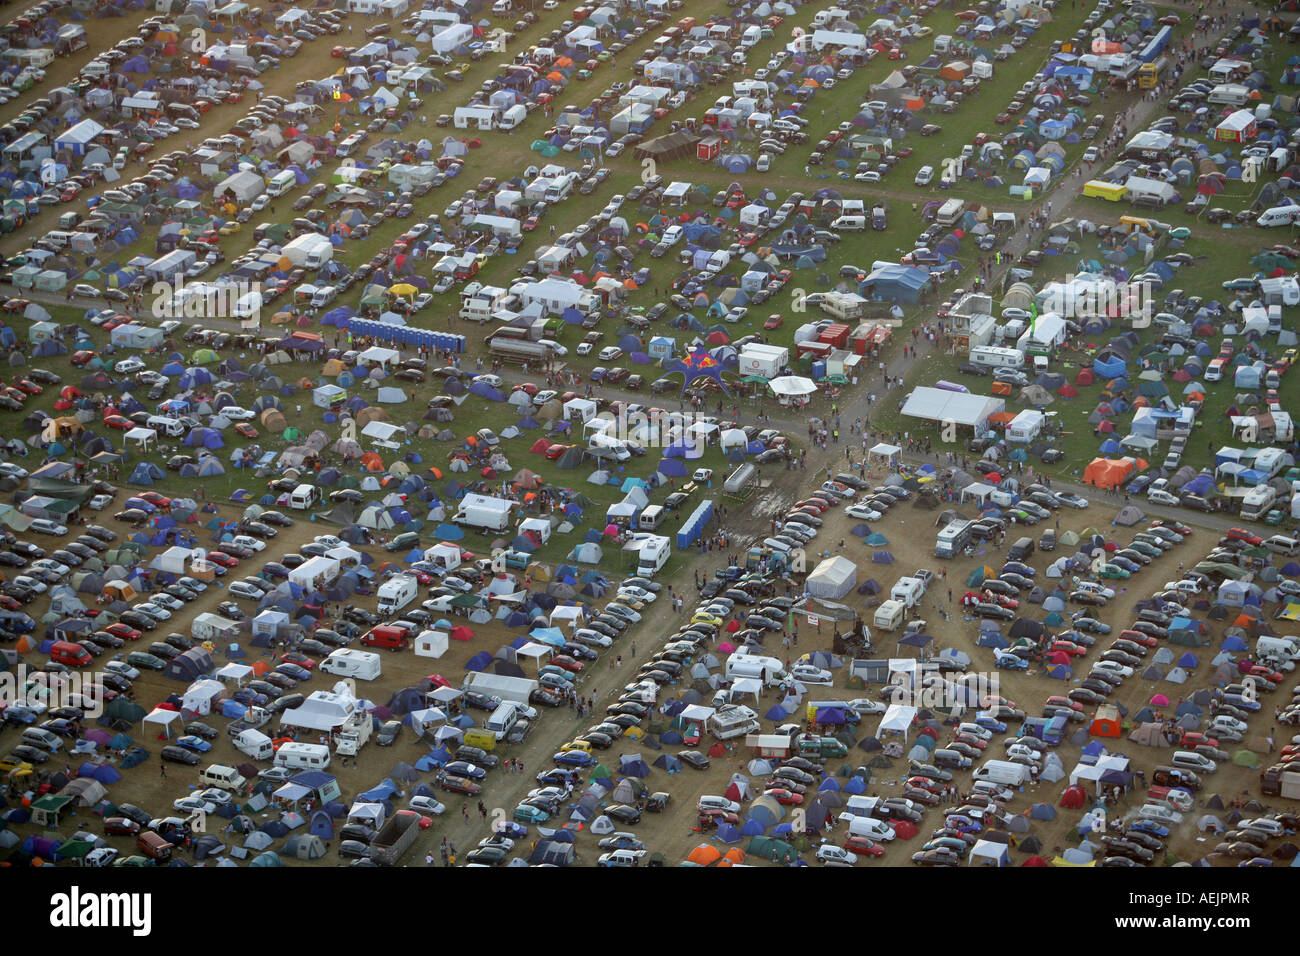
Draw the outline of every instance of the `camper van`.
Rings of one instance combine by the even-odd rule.
[[[971,363],[993,369],[1009,368],[1014,370],[1023,368],[1025,360],[1024,354],[1020,349],[992,346],[978,346],[971,349],[969,357]]]
[[[900,601],[890,599],[884,602],[877,608],[873,620],[873,625],[878,629],[888,631],[895,630],[903,621],[907,606]]]
[[[836,218],[831,224],[832,229],[838,231],[847,231],[851,232],[864,231],[867,227],[867,220],[865,216],[859,215],[848,215]]]
[[[319,669],[325,673],[364,680],[373,680],[379,678],[381,671],[381,659],[378,653],[347,648],[333,650],[319,665]]]
[[[291,742],[282,745],[276,753],[274,761],[274,766],[292,770],[323,770],[330,765],[330,751],[326,745]]]
[[[173,438],[182,437],[186,431],[186,427],[184,423],[176,419],[165,416],[154,415],[147,418],[146,427],[153,429],[162,435]]]
[[[964,520],[955,520],[948,523],[938,534],[934,552],[936,557],[945,558],[953,558],[962,553],[972,537],[972,522]]]
[[[726,675],[729,680],[752,678],[761,680],[766,687],[778,686],[789,680],[782,661],[774,657],[753,656],[737,652],[729,656],[726,663]]]
[[[906,607],[915,607],[923,597],[925,592],[925,582],[918,577],[903,576],[893,586],[890,593],[891,600],[901,602]]]
[[[936,215],[935,221],[937,225],[947,227],[955,225],[962,217],[966,210],[965,200],[952,199],[943,203]]]

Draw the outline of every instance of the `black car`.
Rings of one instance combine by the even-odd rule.
[[[711,762],[707,756],[701,752],[696,750],[687,750],[679,753],[678,756],[682,763],[697,770],[706,770],[711,766]]]
[[[170,745],[162,748],[160,755],[162,760],[170,762],[181,763],[192,766],[200,763],[201,756],[182,747]]]
[[[390,720],[384,722],[380,727],[376,735],[376,743],[380,746],[390,746],[394,744],[400,736],[402,725],[400,721],[396,720]]]
[[[631,805],[618,804],[605,808],[604,814],[617,823],[627,825],[633,825],[641,821],[641,811]]]

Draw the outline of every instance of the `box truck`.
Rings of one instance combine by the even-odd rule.
[[[503,701],[510,701],[523,705],[528,705],[531,693],[539,687],[537,680],[479,672],[473,672],[466,675],[462,682],[462,689],[498,698]]]
[[[381,584],[378,590],[378,598],[377,611],[381,616],[390,616],[409,605],[417,596],[419,592],[419,583],[414,577],[407,575],[398,575]]]
[[[468,494],[462,499],[459,509],[453,519],[456,523],[493,531],[504,531],[508,527],[511,510],[515,503],[508,500],[476,494]]]
[[[1266,769],[1260,775],[1261,793],[1266,796],[1280,796],[1286,799],[1300,799],[1300,771],[1290,769],[1288,764],[1277,764]]]

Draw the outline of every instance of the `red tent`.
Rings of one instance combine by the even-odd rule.
[[[452,628],[449,634],[449,638],[460,641],[469,641],[474,635],[473,630],[463,625]]]
[[[1069,809],[1080,809],[1085,805],[1086,799],[1086,794],[1082,787],[1076,785],[1072,785],[1063,792],[1060,802],[1060,806]]]
[[[1075,384],[1079,386],[1088,386],[1095,383],[1095,375],[1091,369],[1087,368],[1083,368],[1077,374],[1075,378]]]
[[[714,744],[708,751],[708,756],[715,758],[719,758],[725,756],[727,752],[727,748],[723,743],[719,742]]]
[[[918,832],[917,827],[909,821],[905,820],[900,820],[891,824],[897,839],[908,840],[916,836]]]

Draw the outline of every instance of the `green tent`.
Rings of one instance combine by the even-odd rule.
[[[1258,766],[1260,761],[1257,755],[1251,751],[1246,749],[1241,749],[1234,753],[1232,759],[1233,764],[1241,767],[1254,768]]]
[[[192,362],[197,365],[205,365],[217,361],[218,356],[211,348],[201,348],[195,350],[192,355]]]
[[[747,853],[775,862],[791,863],[797,856],[794,848],[786,842],[765,836],[754,836],[747,848]]]
[[[84,857],[94,848],[94,844],[83,838],[76,838],[68,841],[59,846],[56,852],[57,856],[70,859],[78,859]]]

